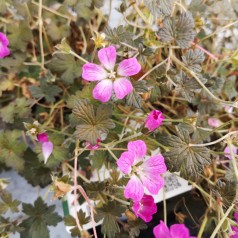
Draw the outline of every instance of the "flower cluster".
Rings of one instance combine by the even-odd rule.
[[[166,173],[166,166],[162,155],[156,155],[149,158],[145,159],[147,148],[145,143],[141,140],[137,140],[128,143],[128,151],[122,153],[120,157],[117,162],[119,169],[125,174],[130,174],[130,179],[125,188],[124,192],[124,196],[128,199],[134,199],[134,204],[133,209],[136,215],[142,217],[145,221],[149,221],[151,219],[151,215],[155,213],[157,209],[153,205],[152,207],[153,202],[151,196],[144,195],[144,189],[147,188],[148,192],[154,195],[158,194],[159,190],[164,186],[164,181],[160,174]],[[150,209],[146,209],[143,207],[150,207]]]
[[[155,130],[155,129],[161,125],[164,119],[164,116],[163,116],[161,111],[157,110],[153,110],[148,116],[145,122],[145,127],[151,132]]]
[[[93,97],[98,100],[105,102],[109,101],[114,92],[118,99],[122,99],[126,96],[132,92],[133,88],[132,84],[127,77],[137,74],[141,70],[141,66],[138,62],[136,58],[132,58],[126,59],[119,63],[119,64],[116,68],[116,48],[113,46],[109,46],[109,47],[98,50],[98,56],[100,63],[101,61],[102,66],[92,63],[86,63],[83,67],[82,78],[88,81],[98,81],[98,82],[93,91]]]

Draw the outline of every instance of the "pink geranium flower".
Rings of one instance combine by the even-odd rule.
[[[191,236],[190,236],[188,228],[183,224],[175,224],[170,227],[170,229],[165,225],[163,221],[160,221],[160,224],[155,227],[154,227],[153,231],[155,238],[196,238]]]
[[[152,219],[152,215],[156,213],[157,211],[157,207],[152,196],[144,194],[144,195],[140,201],[135,201],[132,208],[136,216],[141,218],[142,219],[146,222],[150,222]]]
[[[231,154],[231,152],[229,146],[226,146],[224,150],[225,155],[224,156],[231,160],[232,159]],[[235,147],[232,143],[231,147],[234,155],[238,154],[237,153],[237,147]]]
[[[116,61],[116,49],[113,45],[98,51],[98,56],[100,63],[101,61],[102,66],[92,63],[86,63],[83,67],[83,71],[82,76],[85,80],[90,81],[98,81],[98,83],[93,90],[93,97],[101,102],[105,102],[109,101],[114,91],[117,99],[122,99],[126,96],[132,92],[133,88],[132,84],[128,79],[128,77],[137,74],[141,70],[141,66],[138,62],[136,58],[131,58],[123,60],[117,67],[115,67]]]
[[[238,238],[238,227],[232,226],[231,228],[233,229],[231,230],[235,233],[231,236],[229,237],[232,238]],[[234,215],[234,217],[236,221],[237,225],[238,223],[238,213],[237,211]]]
[[[49,142],[48,136],[44,131],[43,133],[37,134],[37,138],[38,140],[42,145],[42,151],[44,158],[44,163],[46,164],[49,157],[52,154],[53,150],[53,144],[50,140]]]
[[[145,122],[145,127],[149,129],[150,132],[154,130],[161,125],[164,119],[164,116],[163,116],[161,111],[157,110],[153,110],[148,116]]]
[[[164,180],[160,175],[166,171],[166,166],[164,162],[164,159],[162,155],[157,155],[153,156],[148,159],[145,159],[146,152],[147,148],[145,143],[141,140],[136,140],[138,141],[129,142],[127,147],[128,151],[122,153],[120,157],[117,162],[117,164],[122,172],[125,174],[130,174],[130,179],[126,186],[124,191],[124,195],[127,199],[131,198],[135,201],[140,201],[144,194],[144,187],[152,194],[156,195],[159,191],[164,185]]]
[[[10,53],[10,51],[7,46],[8,46],[9,42],[7,36],[1,32],[0,33],[0,58],[3,58],[9,55]]]

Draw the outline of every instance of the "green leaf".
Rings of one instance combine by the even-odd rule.
[[[43,201],[41,197],[37,197],[39,198],[35,201],[34,206],[30,204],[23,204],[23,212],[30,217],[24,220],[21,224],[25,229],[21,234],[21,238],[49,238],[49,231],[47,226],[56,226],[59,221],[60,223],[61,219],[61,218],[58,214],[54,212],[55,208],[55,206],[54,205],[50,206],[46,206],[48,205]]]
[[[140,93],[144,93],[148,91],[148,87],[146,86],[146,82],[144,81],[132,81],[133,87],[134,88],[132,92],[128,95],[127,94],[126,100],[126,104],[133,107],[137,108],[141,108],[142,100]]]
[[[124,42],[131,43],[133,38],[133,34],[132,33],[127,31],[124,27],[124,26],[121,25],[116,28],[111,29],[111,28],[107,26],[105,29],[105,34],[107,35],[107,39],[113,44],[119,44],[120,42]]]
[[[75,103],[73,110],[73,113],[79,121],[79,125],[77,125],[76,130],[74,134],[77,138],[81,140],[85,140],[89,142],[93,145],[97,144],[97,139],[101,139],[102,132],[103,133],[108,134],[109,130],[110,129],[114,129],[115,125],[111,119],[110,118],[110,117],[112,113],[112,107],[109,105],[102,104],[97,108],[96,113],[93,106],[90,102],[89,100],[85,99],[82,100],[76,100]]]
[[[48,65],[48,66],[51,70],[59,75],[61,80],[63,80],[65,83],[70,84],[74,82],[74,78],[75,79],[81,76],[81,74],[82,62],[78,60],[75,60],[74,56],[67,54],[55,54],[53,58],[49,64]]]
[[[109,201],[108,203],[103,205],[103,207],[99,208],[96,209],[97,213],[95,217],[96,221],[103,219],[103,222],[101,228],[101,232],[109,238],[114,238],[116,233],[119,233],[120,231],[119,225],[118,224],[116,220],[117,217],[120,217],[125,210],[125,207],[115,202],[113,202]]]
[[[228,77],[225,82],[223,87],[223,91],[230,101],[233,98],[237,97],[238,93],[236,89],[236,76],[230,76],[232,77]]]
[[[4,214],[5,213],[10,209],[12,213],[15,213],[19,211],[18,206],[20,205],[20,201],[16,200],[13,200],[12,198],[12,194],[11,194],[7,192],[3,192],[0,196],[0,197],[2,200],[2,202],[0,202],[0,214]]]
[[[19,139],[21,136],[21,131],[15,130],[11,131],[7,131],[3,132],[3,130],[0,134],[0,162],[1,162],[5,163],[7,167],[12,167],[17,170],[22,170],[24,166],[24,161],[22,158],[22,156],[27,147],[25,143],[20,141]]]
[[[62,91],[62,89],[56,85],[53,85],[48,83],[44,80],[41,80],[40,82],[40,86],[33,86],[35,85],[29,86],[29,89],[33,97],[38,99],[41,98],[45,98],[47,102],[55,102],[55,97],[59,96],[59,95]]]
[[[13,102],[12,102],[5,107],[4,106],[1,110],[0,108],[0,115],[3,121],[9,123],[14,123],[14,120],[18,118],[24,119],[22,118],[28,118],[31,112],[31,110],[30,106],[32,103],[32,101],[25,98],[18,98]]]
[[[196,81],[196,79],[188,77],[183,71],[179,71],[181,72],[175,76],[174,80],[177,85],[175,91],[182,94],[182,95],[187,101],[192,102],[196,93],[200,93],[202,88],[200,84]],[[203,79],[199,79],[205,84],[206,83],[206,79],[202,78]]]
[[[92,163],[92,167],[99,170],[101,167],[102,169],[102,167],[106,160],[107,156],[107,152],[105,151],[101,151],[97,150],[99,151],[94,151],[94,154],[90,156]]]
[[[179,172],[182,177],[186,179],[193,179],[198,177],[203,171],[203,167],[210,164],[210,157],[209,150],[205,147],[190,146],[191,141],[189,133],[187,130],[178,127],[178,136],[173,135],[169,137],[168,136],[164,137],[160,137],[160,142],[166,146],[170,147],[169,151],[163,154],[169,164],[170,171],[175,172]]]
[[[171,15],[173,7],[174,1],[175,0],[148,0],[144,2],[145,6],[150,10],[151,14],[155,16],[156,17],[160,17],[167,16]]]
[[[130,238],[131,237],[138,237],[140,233],[140,230],[146,230],[148,226],[146,224],[142,219],[137,219],[134,221],[128,221],[129,229]]]
[[[200,49],[196,49],[194,50],[190,49],[186,52],[185,56],[182,56],[182,59],[186,66],[194,72],[196,73],[200,73],[202,69],[201,66],[201,65],[205,58],[204,55],[203,51],[199,50]]]
[[[214,188],[215,189],[212,189],[213,194],[217,200],[222,201],[223,205],[227,208],[231,206],[231,204],[235,202],[238,198],[238,192],[237,194],[238,188],[238,186],[237,181],[231,181],[221,180],[222,179],[218,180]]]
[[[36,158],[36,154],[34,153],[29,149],[25,152],[24,157],[25,161],[25,165],[24,169],[20,172],[20,175],[26,179],[32,186],[39,186],[43,188],[50,184],[52,182],[51,175],[51,170],[43,165],[43,163],[40,163],[38,159]]]
[[[12,48],[17,49],[23,51],[25,50],[27,45],[32,39],[32,33],[30,27],[25,23],[21,21],[22,22],[15,22],[15,24],[9,24],[7,28],[10,33],[8,36],[8,38]]]
[[[190,46],[190,42],[193,41],[196,34],[194,30],[194,20],[191,13],[187,12],[182,14],[177,18],[167,18],[163,21],[163,25],[164,26],[159,29],[158,36],[159,36],[161,41],[167,43],[176,42],[178,46],[179,46],[183,49],[187,48]]]
[[[92,182],[90,183],[84,183],[85,190],[86,190],[88,195],[92,198],[92,197],[95,198],[103,191],[104,191],[105,187],[105,183],[103,182]]]

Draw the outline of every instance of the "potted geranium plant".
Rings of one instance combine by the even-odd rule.
[[[48,186],[52,199],[63,200],[64,216],[59,216],[56,209],[39,196],[32,205],[16,199],[6,185],[12,182],[0,177],[0,237],[11,237],[11,233],[19,233],[22,238],[51,238],[48,228],[63,220],[72,237],[143,237],[148,236],[172,238],[179,237],[238,237],[237,197],[238,177],[237,82],[238,46],[237,29],[238,4],[236,0],[186,0],[122,0],[116,10],[121,13],[122,23],[116,27],[110,27],[109,22],[113,0],[55,0],[23,1],[9,0],[0,2],[0,65],[1,69],[0,88],[0,120],[1,125],[0,144],[0,170],[14,169],[32,185],[44,188]],[[100,10],[104,4],[109,5],[109,15]],[[174,202],[168,199],[176,195]],[[187,191],[187,195],[178,195]]]

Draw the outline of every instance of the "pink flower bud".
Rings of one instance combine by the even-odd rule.
[[[163,116],[161,111],[157,110],[153,110],[148,116],[145,122],[145,127],[149,129],[150,132],[154,130],[161,125],[164,119],[164,116]]]

